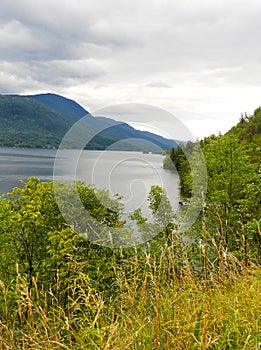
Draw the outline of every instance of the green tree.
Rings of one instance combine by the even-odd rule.
[[[174,226],[174,220],[175,216],[172,209],[171,204],[164,190],[164,189],[157,185],[155,185],[151,187],[151,189],[148,198],[149,203],[149,207],[152,211],[153,216],[156,223],[161,227],[161,231],[167,233],[169,233]]]
[[[39,272],[42,279],[48,280],[48,274],[45,270],[45,260],[50,258],[49,243],[50,245],[49,232],[61,232],[69,226],[60,211],[54,191],[52,182],[40,182],[39,179],[32,177],[26,182],[22,182],[23,188],[15,188],[8,194],[7,198],[0,198],[0,242],[1,270],[6,280],[11,281],[16,274],[16,264],[19,264],[19,270],[22,275],[26,275],[31,288],[33,279]],[[104,224],[107,227],[112,227],[117,225],[119,218],[121,205],[116,198],[111,200],[107,191],[98,191],[93,187],[87,186],[80,182],[78,182],[72,185],[66,184],[60,184],[67,201],[71,198],[72,200],[68,205],[67,210],[71,212],[71,219],[70,224],[74,223],[74,228],[78,228],[78,222],[81,222],[80,214],[77,207],[74,207],[73,196],[76,192],[82,201],[83,207],[91,216],[92,222]]]
[[[47,183],[41,184],[38,178],[30,178],[27,183],[23,182],[24,188],[14,188],[8,195],[8,199],[4,200],[5,206],[9,206],[6,214],[6,218],[1,224],[1,238],[4,242],[2,247],[2,252],[7,256],[12,268],[5,266],[9,271],[12,270],[9,277],[11,279],[15,269],[15,264],[18,263],[20,267],[20,271],[28,276],[28,281],[32,286],[32,279],[36,272],[41,270],[43,260],[46,256],[47,234],[48,230],[51,229],[54,221],[53,215],[58,213],[46,212],[43,208],[43,201],[48,191],[51,191],[51,183]]]

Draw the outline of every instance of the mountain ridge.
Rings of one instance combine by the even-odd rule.
[[[48,92],[50,93],[37,94],[33,95],[21,95],[23,96],[34,99],[42,103],[48,107],[55,110],[60,112],[74,120],[78,120],[80,118],[90,114],[87,110],[78,103],[75,101],[66,97],[53,93]]]
[[[78,115],[74,114],[74,119],[85,117],[88,117],[88,121],[90,126],[94,129],[106,129],[101,133],[104,137],[108,136],[113,139],[118,138],[118,134],[119,135],[124,138],[140,138],[146,140],[166,149],[168,149],[177,146],[176,141],[174,145],[172,140],[166,139],[161,136],[151,133],[147,131],[143,131],[137,130],[130,126],[126,123],[118,121],[108,117],[100,116],[93,117],[86,109],[74,101],[59,95],[50,93],[46,93],[48,94],[31,95],[31,97],[40,101],[45,104],[45,105],[54,109],[57,111],[61,111],[65,110],[64,108],[61,108],[61,103],[66,103],[66,109],[67,114],[71,116],[71,109],[75,110],[75,105],[77,105],[77,114]]]
[[[85,116],[86,122],[86,137],[92,138],[85,149],[92,149],[103,150],[115,143],[125,140],[123,144],[117,144],[115,149],[126,150],[153,151],[166,150],[176,146],[176,141],[167,139],[155,134],[135,129],[126,123],[117,121],[113,119],[104,117],[94,117],[83,107],[75,101],[63,96],[51,93],[46,94],[28,95],[0,95],[0,146],[30,147],[51,148],[58,148],[63,137],[73,124]],[[135,141],[127,141],[133,139]]]

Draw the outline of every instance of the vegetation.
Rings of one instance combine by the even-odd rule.
[[[260,223],[256,222],[256,228],[242,226],[236,235],[237,246],[226,244],[221,219],[215,234],[207,230],[206,220],[201,217],[201,228],[197,232],[197,239],[185,241],[179,234],[168,200],[162,189],[157,186],[152,187],[149,197],[150,206],[155,218],[155,224],[147,223],[138,210],[133,216],[141,230],[158,228],[159,234],[148,243],[134,247],[118,249],[107,248],[87,241],[64,222],[56,203],[51,183],[31,177],[21,190],[16,188],[0,201],[1,278],[0,311],[0,338],[3,349],[148,349],[182,349],[186,348],[205,349],[209,348],[224,349],[258,349],[261,343],[260,332],[260,313],[261,271],[259,266],[260,252],[258,245],[245,252],[245,241],[249,244],[254,228],[260,237]],[[99,223],[106,220],[111,227],[122,225],[116,209],[113,215],[98,202],[99,191],[82,183],[75,183],[86,208]],[[116,199],[107,198],[111,207],[118,208]]]
[[[61,108],[65,102],[58,104],[59,108],[55,109],[49,107],[34,98],[12,95],[0,95],[0,121],[1,125],[0,136],[0,146],[22,147],[33,148],[58,148],[63,137],[77,119],[76,118],[77,114],[75,110],[75,101],[73,104],[73,108],[69,108],[68,104]],[[119,138],[110,136],[105,134],[98,134],[89,142],[88,149],[105,149],[109,145],[119,140]],[[90,126],[86,132],[86,137],[97,134],[95,129]],[[79,118],[83,116],[83,111],[80,110]],[[65,113],[67,105],[68,107],[67,113]],[[88,118],[94,118],[90,116]]]
[[[143,131],[136,130],[130,126],[124,123],[120,123],[112,119],[103,117],[94,117],[76,102],[61,96],[53,94],[42,94],[30,96],[8,95],[0,95],[0,146],[42,148],[58,148],[64,136],[74,123],[85,117],[85,121],[79,128],[83,135],[84,139],[89,140],[86,145],[86,149],[93,150],[102,150],[114,145],[114,150],[140,151],[156,151],[168,149],[176,145],[175,141],[166,139],[158,135]],[[71,148],[78,148],[78,140],[71,140]]]
[[[175,148],[171,148],[171,149],[167,154],[163,162],[163,168],[168,169],[175,170],[178,172],[180,179],[181,194],[186,197],[190,197],[192,193],[192,183],[190,173],[191,175],[191,169],[188,158],[191,153],[193,149],[193,142],[189,142],[184,145],[179,145]]]
[[[254,116],[237,126],[224,136],[211,136],[201,141],[208,172],[208,193],[202,193],[202,207],[200,215],[192,227],[181,236],[179,228],[179,219],[174,214],[164,190],[158,186],[152,186],[148,199],[154,221],[143,218],[139,208],[131,216],[146,243],[117,249],[96,244],[85,239],[89,232],[81,233],[76,232],[80,219],[72,204],[71,213],[74,218],[74,229],[66,223],[59,210],[55,197],[52,183],[33,178],[23,183],[23,189],[16,188],[0,201],[0,341],[2,349],[223,349],[260,349],[261,305],[260,295],[261,291],[261,174],[258,137],[259,129],[253,126],[259,123],[259,117]],[[124,231],[126,224],[121,221],[121,205],[118,198],[110,198],[107,191],[100,192],[93,187],[78,182],[66,187],[66,192],[77,191],[85,208],[98,224],[104,224],[112,230],[119,227]],[[173,149],[167,159],[173,159],[187,190],[191,191],[195,167],[184,170],[188,153],[193,158],[194,145],[190,143],[183,149]],[[250,129],[256,130],[251,139],[248,135]]]
[[[39,102],[29,98],[24,98],[20,96],[10,96],[0,95],[0,145],[3,146],[28,147],[40,147],[53,148],[58,146],[63,136],[70,126],[71,125],[67,119],[61,114],[49,109]]]
[[[84,270],[83,262],[78,255],[82,253],[67,233],[67,240],[59,236],[60,249],[58,253],[68,259],[56,271],[55,279],[50,280],[48,288],[41,285],[36,276],[33,280],[33,288],[29,289],[27,279],[17,271],[17,276],[10,288],[1,282],[2,305],[0,331],[2,349],[155,349],[259,349],[261,344],[260,331],[260,305],[261,280],[260,267],[245,268],[241,265],[240,272],[235,268],[231,269],[229,277],[224,273],[213,274],[211,279],[199,279],[194,276],[187,259],[181,269],[175,274],[176,260],[171,249],[164,248],[158,257],[154,255],[141,256],[137,251],[128,262],[128,266],[121,258],[117,263],[109,259],[98,277],[104,282],[103,292],[97,289],[94,282]],[[111,266],[115,287],[106,292],[107,287],[113,284],[105,273]],[[230,255],[225,263],[236,266],[238,262]],[[99,260],[104,256],[96,254]],[[221,269],[227,268],[221,265]]]

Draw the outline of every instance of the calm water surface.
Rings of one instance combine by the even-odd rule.
[[[94,184],[97,188],[104,189],[108,189],[112,195],[117,193],[123,197],[122,201],[125,206],[125,213],[131,213],[136,207],[141,207],[144,214],[146,215],[148,211],[146,198],[152,185],[159,185],[165,188],[174,210],[178,210],[179,193],[178,184],[178,176],[176,172],[168,170],[162,169],[163,155],[145,154],[137,152],[95,151],[83,151],[77,163],[77,167],[71,167],[71,161],[78,153],[74,151],[67,151],[55,162],[57,150],[33,149],[7,148],[0,148],[0,192],[5,193],[9,191],[15,186],[21,186],[18,180],[26,180],[31,176],[39,177],[43,181],[53,180],[53,168],[55,163],[56,171],[56,179],[70,181],[74,179],[81,180],[88,184]]]

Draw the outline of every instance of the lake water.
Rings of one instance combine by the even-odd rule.
[[[18,180],[27,180],[28,177],[33,176],[39,177],[43,181],[53,180],[53,171],[55,163],[55,179],[72,181],[74,179],[83,181],[87,184],[93,184],[100,189],[108,189],[112,195],[117,193],[123,197],[122,201],[125,207],[125,215],[130,214],[136,207],[141,207],[144,215],[148,215],[148,208],[146,198],[152,185],[159,185],[165,189],[174,211],[178,211],[179,192],[178,183],[178,176],[176,172],[164,169],[162,166],[164,156],[160,155],[152,154],[144,154],[137,152],[97,151],[82,151],[77,162],[74,161],[80,154],[76,151],[66,151],[57,158],[57,150],[35,149],[7,148],[0,148],[0,192],[5,193],[9,191],[15,186],[21,186]]]

